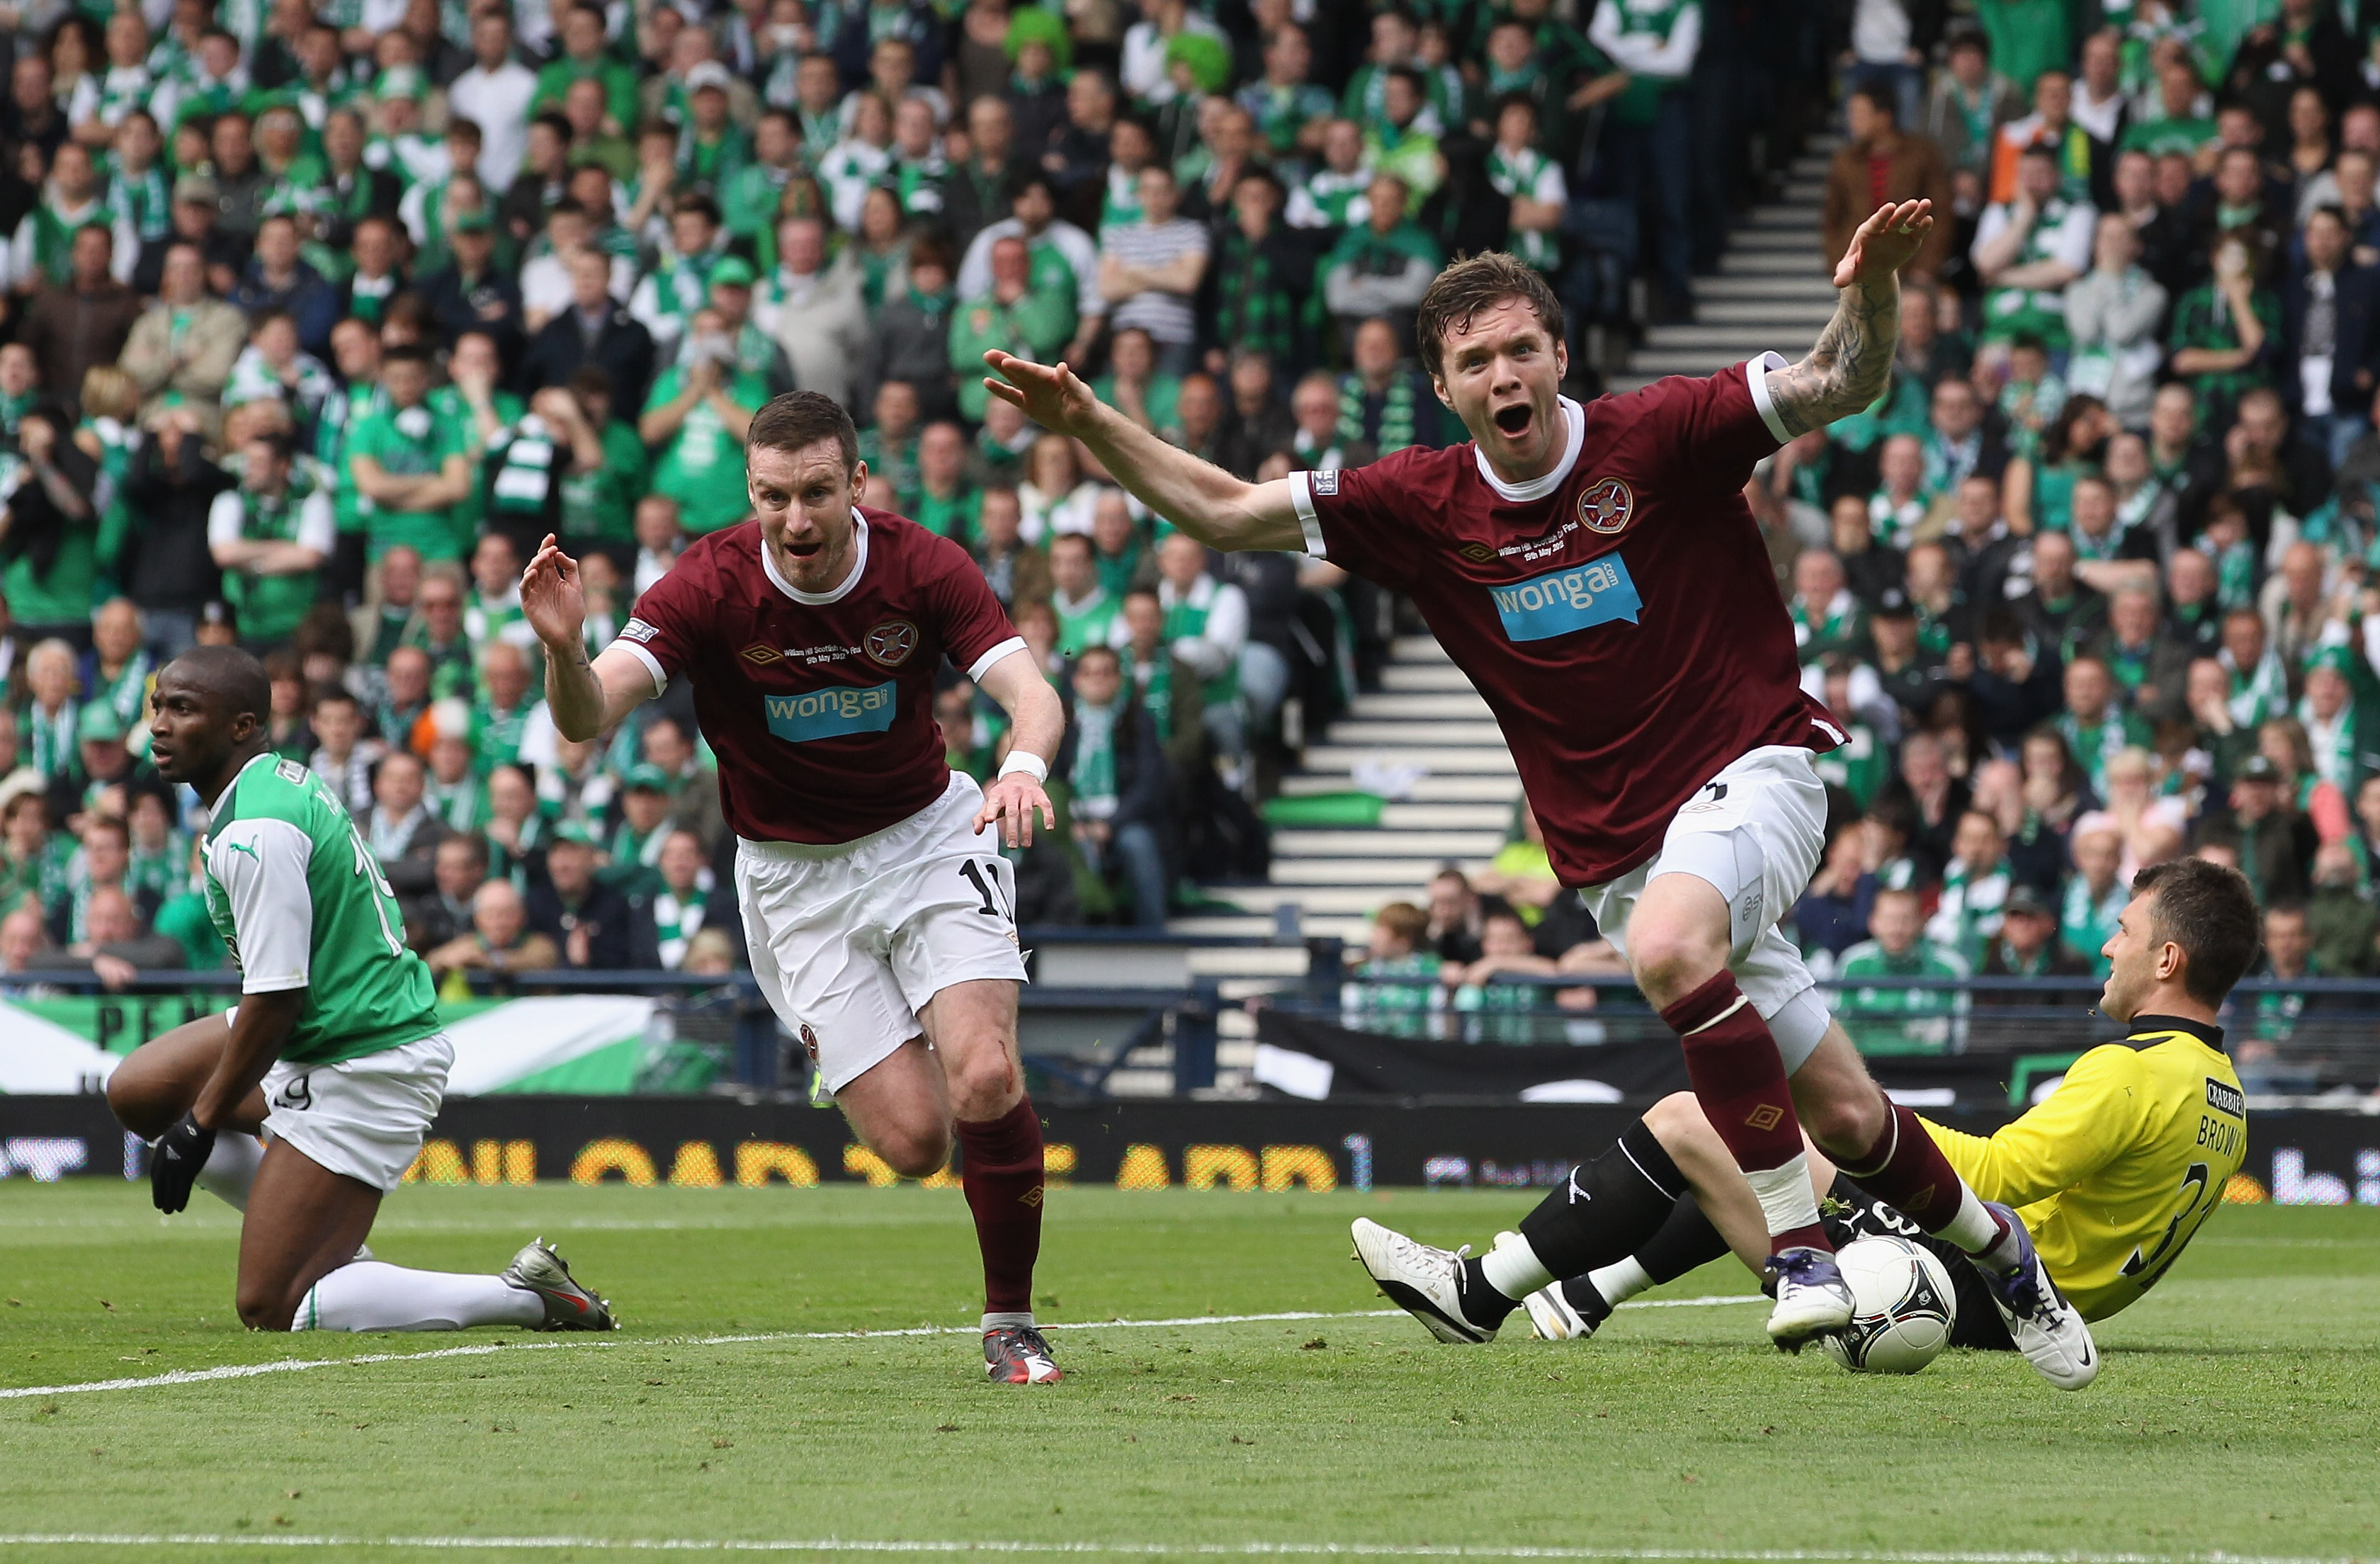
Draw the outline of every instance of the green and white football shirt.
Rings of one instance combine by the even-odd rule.
[[[438,1032],[434,988],[427,966],[404,945],[401,912],[374,855],[346,809],[309,769],[268,753],[249,761],[216,804],[206,842],[204,895],[210,917],[243,975],[244,994],[309,989],[305,1006],[279,1057],[292,1063],[331,1063],[408,1044]]]

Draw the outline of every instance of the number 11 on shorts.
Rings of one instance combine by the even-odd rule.
[[[992,888],[997,879],[995,867],[988,864],[980,867],[973,860],[961,860],[959,873],[968,880],[982,900],[982,905],[977,910],[985,915],[1011,916],[1000,904]]]

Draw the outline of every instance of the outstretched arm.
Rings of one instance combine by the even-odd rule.
[[[546,650],[548,706],[558,731],[567,739],[581,743],[611,728],[637,706],[657,695],[656,675],[638,656],[614,644],[590,660],[583,642],[584,601],[576,562],[561,551],[550,533],[522,576],[521,591],[524,614]]]
[[[1112,477],[1147,505],[1200,541],[1221,551],[1304,549],[1306,544],[1287,479],[1253,485],[1163,441],[1100,402],[1066,365],[1040,366],[994,349],[984,356],[992,372],[983,382],[990,394],[1019,407],[1042,427],[1080,440]]]
[[[1771,401],[1790,438],[1869,407],[1884,393],[1899,343],[1900,270],[1918,254],[1933,224],[1930,201],[1920,200],[1878,208],[1858,229],[1835,273],[1834,282],[1840,292],[1837,311],[1801,362],[1767,374]]]

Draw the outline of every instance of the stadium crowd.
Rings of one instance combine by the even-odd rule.
[[[1856,0],[1838,67],[1844,135],[1827,176],[1822,231],[1830,263],[1879,201],[1931,197],[1938,226],[1906,293],[1891,389],[1866,413],[1793,441],[1748,486],[1794,623],[1806,687],[1835,713],[1849,740],[1821,764],[1833,794],[1828,852],[1792,920],[1822,976],[2092,976],[2138,867],[2193,852],[2240,867],[2265,909],[2263,976],[2281,979],[2380,973],[2374,895],[2380,848],[2380,582],[2374,574],[2380,475],[2380,16],[2350,24],[2330,1],[2093,0]],[[1609,952],[1560,916],[1542,867],[1515,897],[1502,859],[1488,878],[1517,915],[1500,927],[1455,879],[1376,924],[1368,971],[1478,986],[1487,973],[1609,970]],[[1944,1035],[1912,1019],[1966,1003],[1950,991],[1847,985],[1838,1003],[1880,1041]],[[2321,998],[2270,993],[2249,999],[2256,1037],[2284,1039]],[[1369,1002],[1394,1007],[1422,993],[1387,984]]]
[[[145,691],[157,666],[196,642],[238,642],[268,659],[275,750],[340,792],[441,978],[553,966],[727,968],[741,959],[715,782],[682,688],[598,744],[564,742],[542,709],[539,648],[519,615],[519,566],[549,530],[582,559],[598,646],[689,540],[746,515],[741,441],[762,401],[793,387],[829,392],[856,412],[875,502],[967,546],[1071,704],[1060,834],[1020,864],[1021,922],[1159,921],[1200,879],[1262,869],[1261,800],[1285,759],[1379,660],[1396,610],[1320,560],[1208,554],[1127,500],[1081,451],[984,396],[976,370],[987,347],[1071,360],[1135,419],[1245,475],[1354,463],[1450,433],[1410,358],[1412,309],[1445,255],[1507,244],[1558,278],[1580,321],[1627,327],[1635,296],[1674,317],[1721,232],[1730,127],[1760,108],[1764,22],[1688,1],[1375,9],[1345,0],[1068,0],[1062,7],[986,0],[129,0],[118,6],[41,0],[0,12],[0,972],[83,965],[119,984],[149,967],[223,965],[194,876],[195,807],[162,786],[143,758]],[[953,765],[988,776],[1003,742],[997,708],[954,679],[936,704]]]

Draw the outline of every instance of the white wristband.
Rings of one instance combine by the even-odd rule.
[[[997,774],[999,778],[1018,773],[1029,774],[1037,783],[1046,782],[1049,771],[1048,764],[1037,755],[1022,750],[1013,750],[1002,762]]]

